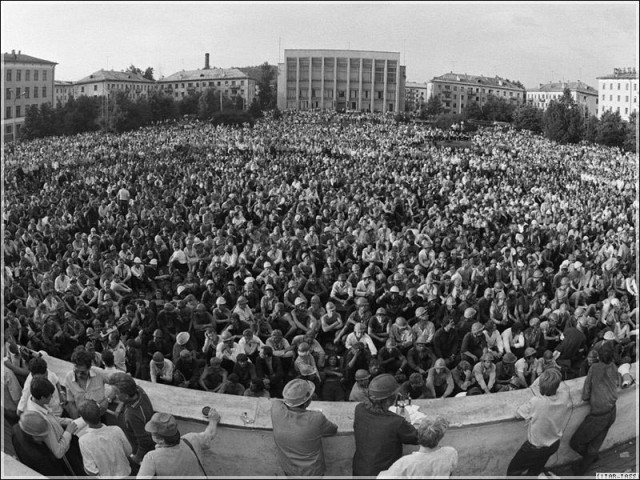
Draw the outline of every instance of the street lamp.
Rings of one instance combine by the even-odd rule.
[[[28,92],[24,91],[18,94],[15,94],[15,90],[14,89],[13,110],[13,115],[14,113],[13,122],[13,141],[15,142],[17,139],[16,122],[17,118],[16,111],[16,103],[17,99],[24,96],[24,95]]]

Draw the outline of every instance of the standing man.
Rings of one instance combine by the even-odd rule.
[[[567,389],[558,390],[563,377],[558,369],[553,368],[544,371],[539,380],[540,396],[536,395],[530,399],[528,403],[520,406],[517,411],[517,415],[525,420],[528,426],[528,433],[527,440],[516,453],[509,465],[507,471],[507,476],[525,475],[530,476],[537,476],[542,472],[547,461],[557,450],[573,406]]]
[[[583,386],[582,399],[590,403],[591,410],[575,432],[570,441],[571,448],[583,457],[577,461],[572,465],[573,474],[583,475],[593,462],[597,461],[599,450],[609,430],[616,418],[616,404],[621,383],[621,379],[615,364],[613,346],[608,342],[602,346],[599,353],[599,362],[593,364],[589,370]]]
[[[337,425],[328,420],[323,413],[307,410],[316,387],[312,382],[302,379],[295,379],[286,384],[283,390],[284,401],[277,399],[273,400],[271,411],[272,426],[279,464],[287,476],[323,476],[326,469],[321,437],[335,435],[337,431]]]
[[[376,476],[383,470],[387,469],[402,456],[403,444],[418,444],[418,432],[405,418],[389,411],[389,407],[395,403],[400,386],[393,376],[389,374],[382,374],[375,377],[369,384],[369,396],[371,404],[360,403],[355,407],[354,426],[354,431],[356,446],[353,462],[353,476]]]

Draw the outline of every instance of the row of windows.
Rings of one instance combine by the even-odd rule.
[[[614,82],[610,82],[609,85],[609,89],[612,90],[614,89]],[[630,82],[625,82],[625,90],[629,90],[629,86]],[[621,82],[617,82],[617,90],[621,90]],[[637,91],[637,82],[633,84],[634,89],[632,90]],[[606,89],[606,83],[604,83],[603,86],[603,90]]]
[[[24,81],[31,81],[32,71],[33,73],[33,81],[39,81],[40,70],[36,70],[24,69]],[[15,69],[15,81],[22,81],[23,71],[22,69]],[[6,69],[6,81],[12,81],[13,73],[13,69]],[[47,81],[47,70],[42,70],[42,81]]]
[[[287,88],[287,99],[296,99],[296,88]],[[324,99],[332,99],[334,90],[332,89],[324,89]],[[299,98],[308,98],[309,94],[309,89],[299,89]],[[311,89],[311,98],[320,98],[321,93],[321,89]],[[359,90],[349,90],[349,99],[357,99]],[[371,90],[362,90],[362,99],[371,99]],[[384,99],[384,91],[375,91],[375,98],[380,99]],[[339,98],[346,98],[346,91],[339,89],[337,93]],[[387,96],[391,98],[395,97],[395,91],[389,91]]]
[[[620,107],[616,107],[609,106],[607,110],[607,107],[603,107],[602,112],[603,113],[609,111],[607,112],[617,111],[618,113],[622,113]],[[629,108],[627,107],[624,108],[624,113],[625,115],[629,114]],[[633,111],[637,111],[638,110],[634,108]]]
[[[39,87],[34,86],[33,88],[29,87],[24,87],[24,91],[21,87],[15,87],[15,97],[14,94],[14,89],[10,88],[5,88],[5,100],[15,100],[21,98],[25,99],[30,98],[33,91],[33,98],[39,98],[39,92],[43,93],[42,94],[42,99],[47,97],[47,86]]]
[[[209,86],[211,87],[216,86],[214,81],[209,81],[207,86],[207,82],[203,81],[204,82],[195,82],[195,88],[196,87],[204,86],[203,87]],[[227,80],[223,82],[225,86],[236,86],[236,80],[227,81]],[[175,83],[174,88],[185,88],[185,83]],[[186,88],[194,88],[194,83],[192,82],[187,82]],[[245,81],[243,80],[238,81],[238,85],[245,86]],[[171,88],[171,84],[167,85],[161,85],[161,89],[167,88]],[[222,86],[221,81],[217,81],[217,86]]]
[[[475,93],[480,93],[480,92],[484,93],[493,94],[499,96],[501,91],[496,89],[495,94],[493,89],[488,89],[477,87],[475,87]],[[450,91],[452,86],[450,85],[444,85],[444,90],[446,91]],[[473,92],[474,88],[472,87],[467,87],[467,92],[469,93]],[[512,97],[514,96],[514,92],[509,90],[509,96]],[[518,99],[521,95],[521,92],[515,92]],[[443,85],[438,84],[438,89],[441,90],[443,89]],[[507,96],[507,91],[502,91],[502,96]],[[457,91],[458,87],[454,85],[453,87],[453,91]],[[465,90],[465,87],[461,86],[460,88],[461,92]]]
[[[613,101],[614,100],[614,96],[613,95],[609,95],[609,101]],[[606,96],[604,93],[602,96],[602,100],[605,101],[606,101]],[[617,95],[617,101],[620,102],[621,100],[621,96],[619,95]],[[629,96],[625,96],[625,102],[629,102]],[[634,96],[633,103],[637,103],[637,97],[635,97]]]

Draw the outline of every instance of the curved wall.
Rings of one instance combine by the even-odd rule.
[[[177,388],[138,381],[151,398],[155,410],[173,414],[178,420],[181,433],[204,430],[206,422],[200,411],[204,405],[214,406],[222,416],[213,450],[216,456],[206,459],[205,466],[210,476],[267,476],[284,475],[277,464],[270,417],[270,400],[231,396]],[[530,389],[483,396],[413,401],[423,413],[444,415],[452,424],[440,444],[455,446],[459,455],[458,469],[453,473],[457,476],[505,476],[508,463],[526,438],[526,427],[523,421],[515,418],[516,408],[534,395]],[[353,427],[354,403],[312,402],[310,409],[319,409],[339,427],[337,436],[323,439],[327,468],[326,476],[351,476],[351,462],[354,450]],[[636,385],[619,393],[617,418],[603,445],[603,450],[636,437],[637,412]],[[585,378],[566,381],[561,388],[570,388],[574,408],[567,421],[567,427],[559,450],[549,461],[548,466],[565,464],[579,457],[568,446],[569,439],[589,411],[589,406],[581,400],[581,389]],[[71,364],[51,357],[46,357],[50,369],[62,379],[71,368]],[[245,424],[241,417],[244,412],[253,423]],[[405,454],[417,449],[417,446],[405,446]],[[5,464],[5,474],[10,475],[13,467]],[[632,364],[631,374],[636,377],[636,364]]]

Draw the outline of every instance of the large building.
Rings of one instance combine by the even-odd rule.
[[[427,98],[434,96],[439,96],[446,113],[461,113],[468,104],[474,102],[480,106],[484,105],[490,96],[504,99],[515,105],[525,103],[525,89],[518,83],[503,79],[499,77],[488,77],[455,73],[451,72],[438,77],[434,77],[428,84]]]
[[[425,105],[428,99],[428,83],[406,82],[405,95],[405,111],[410,112],[414,112],[419,111],[421,107]]]
[[[403,112],[405,100],[405,66],[400,65],[400,52],[359,51],[355,50],[286,49],[284,53],[284,62],[278,65],[278,108],[283,109],[308,110],[312,109],[344,111],[391,112]]]
[[[593,115],[597,115],[598,101],[598,93],[594,88],[580,81],[575,82],[552,82],[545,84],[540,84],[539,89],[527,90],[526,96],[527,103],[532,106],[545,110],[548,106],[551,100],[559,100],[563,95],[565,89],[569,89],[572,98],[583,110],[585,118]]]
[[[20,130],[23,125],[27,108],[34,105],[38,106],[45,103],[53,103],[54,95],[55,67],[58,63],[23,54],[12,49],[12,53],[2,53],[2,69],[4,81],[4,109],[2,113],[2,127],[6,140],[12,140],[20,137]]]
[[[68,81],[61,81],[55,80],[55,93],[54,104],[57,106],[59,103],[63,105],[67,103],[70,98],[74,98],[74,87],[75,89],[74,82]]]
[[[155,90],[156,86],[154,81],[146,79],[142,75],[130,72],[108,71],[102,69],[74,83],[73,96],[76,98],[80,96],[92,96],[96,97],[108,96],[119,91],[126,92],[133,99],[145,96]]]
[[[616,68],[612,75],[598,77],[598,90],[599,104],[597,116],[600,118],[604,112],[611,111],[615,111],[619,112],[622,119],[628,121],[631,113],[638,110],[638,75],[635,68]]]
[[[243,103],[243,109],[248,109],[256,95],[256,82],[237,68],[210,68],[209,61],[209,54],[205,54],[205,64],[203,69],[185,71],[184,70],[158,80],[157,84],[160,90],[172,96],[176,101],[194,92],[201,92],[209,88],[213,88],[220,92],[228,99],[241,98]]]

